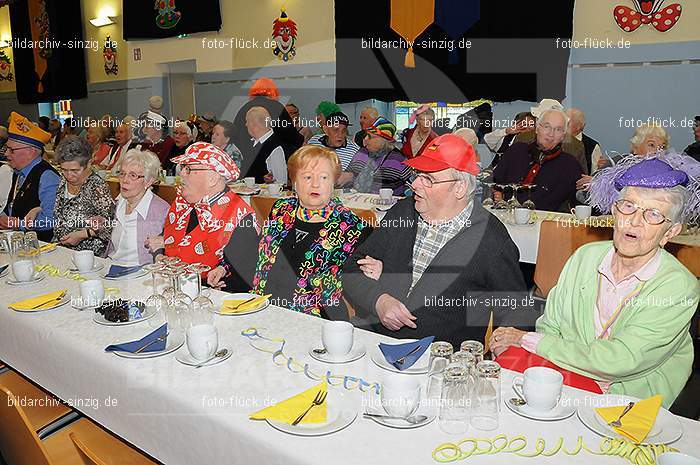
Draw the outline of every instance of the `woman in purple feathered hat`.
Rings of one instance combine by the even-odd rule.
[[[557,365],[595,380],[604,392],[629,395],[644,398],[659,394],[663,396],[663,406],[669,407],[683,388],[691,372],[694,354],[689,328],[700,299],[700,286],[697,279],[674,257],[663,249],[664,245],[681,231],[684,222],[697,221],[700,213],[700,165],[689,157],[671,153],[644,158],[629,155],[613,167],[600,171],[591,182],[590,204],[604,212],[611,211],[615,221],[613,240],[582,245],[568,260],[557,283],[548,296],[544,315],[538,319],[535,332],[526,332],[513,328],[497,328],[491,338],[491,347],[496,354],[511,345],[521,347],[545,358]]]

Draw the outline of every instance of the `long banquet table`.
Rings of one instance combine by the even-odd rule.
[[[93,312],[75,310],[69,305],[40,313],[19,313],[6,308],[10,302],[64,287],[77,296],[78,282],[64,277],[48,276],[40,285],[16,287],[0,282],[0,359],[61,398],[81,406],[81,411],[167,465],[254,463],[296,465],[361,464],[436,464],[430,456],[437,445],[470,436],[493,437],[499,434],[527,437],[531,451],[538,436],[544,438],[550,447],[562,435],[568,448],[572,448],[580,434],[588,447],[596,449],[602,439],[582,425],[575,415],[560,422],[535,422],[517,416],[504,407],[500,415],[500,427],[492,432],[470,430],[463,436],[451,436],[441,432],[436,421],[424,427],[410,430],[391,429],[359,417],[347,428],[334,434],[313,438],[292,436],[273,429],[267,423],[248,420],[248,415],[272,400],[307,389],[317,383],[304,375],[273,364],[271,354],[253,349],[240,332],[249,327],[267,328],[267,334],[286,338],[285,353],[303,363],[308,362],[314,371],[358,376],[373,383],[392,375],[374,365],[368,354],[359,360],[345,365],[325,365],[312,359],[307,353],[308,347],[320,344],[321,319],[271,306],[260,312],[245,316],[215,316],[220,335],[220,345],[232,349],[233,357],[218,365],[197,369],[180,364],[174,357],[187,351],[185,345],[172,355],[138,360],[122,358],[103,350],[109,343],[140,338],[157,324],[145,322],[123,327],[101,326],[92,321]],[[553,457],[532,459],[503,455],[473,457],[463,463],[550,463],[554,464],[625,463],[619,458],[588,455],[570,456],[559,454]],[[700,456],[700,423],[681,418],[684,435],[673,446],[694,456]],[[106,287],[119,287],[122,297],[144,299],[150,292],[150,276],[128,281],[105,281]],[[60,248],[42,258],[63,271],[70,265],[70,251]],[[363,330],[356,330],[356,339],[369,347],[386,338]],[[503,373],[503,398],[513,397],[509,386],[514,373]],[[568,396],[583,400],[588,393],[565,387]],[[211,294],[216,302],[226,295],[218,291]],[[0,265],[8,262],[7,254],[0,254]]]

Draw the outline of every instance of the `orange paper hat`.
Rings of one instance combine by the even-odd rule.
[[[25,117],[15,112],[11,112],[8,131],[9,135],[9,139],[17,140],[17,141],[43,149],[45,144],[51,139],[51,134],[41,129],[30,121]]]

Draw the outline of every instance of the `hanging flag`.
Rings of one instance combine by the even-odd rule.
[[[217,31],[221,29],[222,20],[220,10],[219,0],[123,0],[123,34],[125,40],[164,38],[200,32]]]
[[[493,311],[491,311],[489,321],[485,335],[484,344],[484,354],[485,354],[491,351],[490,344],[490,340],[492,336],[493,332]]]
[[[423,31],[434,22],[435,4],[435,0],[391,0],[391,19],[390,23],[393,30],[406,40],[409,45],[404,61],[404,65],[411,68],[415,68],[414,54],[412,44]]]
[[[561,45],[572,37],[574,0],[542,0],[538,2],[508,2],[478,1],[479,14],[476,18],[476,2],[461,0],[452,2],[474,5],[474,9],[467,9],[463,25],[473,22],[471,28],[461,31],[458,22],[444,22],[444,6],[441,1],[442,9],[433,19],[441,24],[431,23],[421,34],[402,28],[398,36],[392,25],[392,2],[388,0],[335,0],[336,58],[336,102],[344,103],[375,99],[390,101],[402,100],[420,102],[441,100],[451,103],[462,103],[483,98],[494,101],[538,101],[544,98],[565,98],[566,78],[570,49]],[[409,44],[414,55],[415,68],[405,67]],[[409,43],[409,32],[416,35],[415,41]]]
[[[10,3],[10,19],[13,38],[12,42],[15,67],[17,99],[22,105],[62,99],[83,98],[87,96],[85,56],[92,48],[93,42],[83,40],[80,0],[27,0]]]
[[[435,19],[434,24],[447,33],[451,40],[456,40],[462,37],[480,18],[480,8],[481,0],[462,0],[458,1],[450,0],[435,0]],[[459,47],[454,47],[449,52],[449,56],[448,60],[449,64],[455,64],[459,62]]]

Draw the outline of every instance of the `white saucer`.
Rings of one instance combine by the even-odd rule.
[[[74,266],[70,268],[69,269],[70,272],[79,273],[83,273],[87,274],[91,273],[95,273],[103,269],[104,267],[104,263],[94,263],[94,265],[92,269],[88,271],[82,271],[78,270],[78,268]]]
[[[149,274],[149,271],[142,268],[141,270],[133,272],[129,274],[121,276],[115,277],[107,277],[108,269],[106,274],[101,275],[104,279],[116,281],[134,279],[139,278]]]
[[[392,372],[407,374],[424,374],[429,372],[430,349],[428,348],[412,366],[404,370],[400,370],[386,361],[385,357],[379,348],[377,343],[370,348],[370,358],[379,367]],[[397,343],[405,343],[418,341],[416,339],[402,339]]]
[[[259,297],[259,294],[247,293],[234,293],[228,295],[216,306],[211,311],[215,314],[228,317],[231,316],[239,316],[246,315],[258,312],[263,310],[267,308],[270,304],[270,298],[267,299],[256,307],[249,310],[233,313],[221,313],[221,307],[223,304],[223,300],[245,300],[249,299],[253,297]]]
[[[14,277],[10,277],[5,280],[6,284],[14,286],[18,286],[29,285],[37,283],[45,279],[46,275],[44,274],[39,274],[37,277],[29,281],[24,282],[16,281]]]
[[[508,399],[503,399],[508,409],[520,416],[530,419],[540,421],[558,421],[571,417],[576,411],[576,407],[572,405],[570,399],[565,399],[565,403],[559,402],[555,408],[549,411],[541,411],[535,410],[526,405],[518,406],[513,405]]]
[[[357,418],[357,406],[351,401],[349,393],[344,393],[333,389],[329,389],[327,399],[328,404],[327,409],[327,422],[322,424],[300,424],[295,426],[285,423],[273,420],[265,420],[271,426],[278,430],[289,434],[301,436],[321,436],[331,434],[341,430],[350,425]],[[291,393],[287,396],[280,396],[279,399],[285,399],[295,394]]]
[[[115,355],[126,358],[138,359],[143,358],[151,358],[166,355],[179,349],[185,342],[185,336],[183,332],[178,331],[176,332],[171,332],[168,336],[165,349],[163,351],[135,353],[120,351],[112,351]]]
[[[38,309],[28,310],[19,310],[15,309],[11,306],[8,306],[8,308],[15,311],[19,313],[33,313],[42,312],[54,309],[65,305],[71,301],[70,295],[66,294],[66,295],[50,307]]]
[[[112,322],[105,319],[104,315],[96,312],[93,317],[93,321],[99,324],[107,326],[125,326],[134,324],[142,322],[147,320],[153,317],[157,314],[156,310],[145,308],[142,315],[143,315],[141,319],[131,320],[124,322]]]
[[[203,362],[194,358],[188,352],[175,356],[176,360],[181,363],[185,365],[192,366],[197,366]],[[202,364],[202,368],[219,364],[226,360],[232,356],[232,349],[224,347],[217,350],[228,349],[228,353],[222,357],[218,357],[203,365]]]
[[[398,429],[411,429],[423,427],[431,423],[437,416],[437,407],[431,407],[425,398],[421,397],[421,402],[416,410],[412,415],[423,415],[427,417],[425,421],[416,424],[412,424],[400,419],[391,419],[371,417],[365,417],[363,418],[370,419],[383,426]],[[369,397],[362,397],[365,404],[365,409],[366,413],[385,415],[390,415],[382,405],[381,397],[373,391],[368,392]]]
[[[308,350],[309,355],[316,360],[326,363],[335,364],[347,363],[352,362],[361,358],[365,355],[367,351],[365,345],[355,341],[351,350],[348,354],[338,357],[332,356],[326,353],[322,354],[315,353],[314,349],[323,347],[321,343],[312,344]]]

